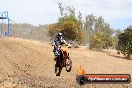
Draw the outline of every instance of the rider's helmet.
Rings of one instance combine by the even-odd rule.
[[[57,35],[57,37],[61,39],[63,36],[63,35],[60,31]]]
[[[60,32],[59,31],[58,36],[62,36],[64,35]]]

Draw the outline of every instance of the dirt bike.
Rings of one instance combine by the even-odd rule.
[[[63,47],[60,47],[60,54],[57,59],[56,57],[55,59],[56,63],[55,66],[55,70],[56,76],[60,76],[62,68],[65,67],[67,72],[70,72],[72,68],[72,61],[69,56],[69,53],[67,52],[67,48]]]

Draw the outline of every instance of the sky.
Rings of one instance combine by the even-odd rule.
[[[11,20],[12,20],[16,23],[29,23],[34,25],[45,24],[53,23],[57,22],[58,18],[59,16],[60,18],[60,12],[58,7],[58,3],[62,3],[65,6],[72,6],[76,8],[76,13],[81,12],[83,16],[83,20],[87,14],[88,15],[92,13],[96,16],[102,16],[105,20],[105,22],[109,23],[112,28],[117,29],[124,29],[128,27],[126,26],[132,25],[132,0],[0,0],[0,12],[7,11],[9,12],[9,16]]]

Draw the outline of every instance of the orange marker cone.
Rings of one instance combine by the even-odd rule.
[[[78,74],[81,75],[85,75],[86,73],[86,72],[83,66],[79,66],[78,70]]]

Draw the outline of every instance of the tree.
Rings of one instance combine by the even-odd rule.
[[[82,14],[79,10],[78,16],[79,22],[79,27],[82,28],[83,28],[82,18]]]
[[[51,24],[48,26],[49,32],[48,31],[48,36],[51,37],[52,40],[59,31],[60,33],[61,27],[59,23],[54,23],[56,24]]]
[[[62,28],[61,32],[64,34],[65,38],[65,39],[74,41],[78,42],[82,42],[84,37],[83,35],[83,31],[81,26],[80,28],[80,23],[78,19],[77,18],[73,16],[68,16],[70,17],[66,17],[60,18],[59,22],[61,25],[61,30]]]
[[[91,14],[85,17],[85,28],[84,29],[92,32],[94,30],[95,20],[95,16],[92,14]]]
[[[115,40],[113,37],[113,34],[114,32],[112,28],[110,28],[110,25],[104,21],[103,17],[99,16],[100,17],[97,17],[92,14],[91,14],[87,16],[86,15],[85,27],[85,31],[84,29],[85,33],[85,41],[89,41],[88,42],[90,45],[90,49],[95,49],[100,50],[105,49],[109,47],[113,47]]]
[[[85,17],[84,27],[85,41],[83,42],[87,43],[90,43],[90,39],[93,34],[94,30],[95,22],[95,16],[92,14],[88,15]]]
[[[75,16],[75,8],[73,7],[68,6],[66,7],[65,8],[65,16]]]
[[[82,42],[84,37],[83,36],[83,32],[82,28],[80,28],[79,22],[77,18],[73,16],[67,16],[65,17],[66,16],[59,18],[58,23],[50,25],[49,26],[49,36],[52,38],[56,37],[54,35],[59,32],[62,32],[66,40],[70,40],[75,41],[81,43]]]
[[[115,30],[114,31],[113,37],[114,39],[113,47],[116,48],[117,45],[119,40],[118,37],[119,35],[122,31],[119,29]]]
[[[60,11],[61,16],[63,16],[64,12],[63,13],[64,9],[62,6],[62,3],[58,3]]]
[[[94,49],[102,51],[100,50],[105,49],[112,46],[113,44],[113,38],[109,36],[104,34],[105,33],[100,32],[96,32],[95,34],[91,36],[90,45],[90,49]]]
[[[75,15],[75,8],[71,7],[62,7],[62,4],[61,3],[57,4],[59,5],[59,8],[61,12],[61,17],[59,18],[57,23],[49,25],[49,36],[52,38],[54,38],[56,33],[61,32],[62,32],[66,40],[73,41],[80,43],[82,42],[84,37],[83,32],[82,26],[80,25],[82,25],[81,20],[81,12],[80,15],[80,19],[78,19]],[[64,9],[63,13],[66,15],[63,15],[62,13],[62,9]]]
[[[124,31],[124,32],[120,34],[119,35],[118,37],[119,39],[117,47],[116,47],[118,51],[119,51],[128,59],[130,59],[132,54],[132,26],[130,26],[125,30]]]
[[[104,21],[103,17],[99,16],[101,17],[96,17],[95,21],[94,32],[102,32],[107,35],[110,36],[114,33],[114,31],[111,27],[110,29],[110,25]]]

